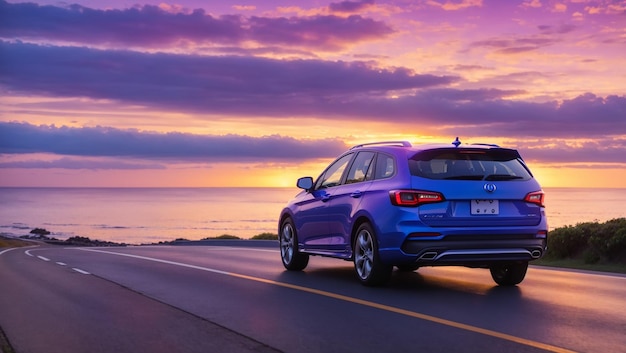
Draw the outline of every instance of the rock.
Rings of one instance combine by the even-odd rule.
[[[51,233],[52,232],[45,230],[47,229],[41,228],[36,228],[32,230],[31,229],[30,234],[34,234],[42,236],[50,235]]]

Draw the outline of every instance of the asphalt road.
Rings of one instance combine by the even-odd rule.
[[[46,246],[0,250],[0,325],[16,353],[83,352],[416,352],[626,352],[626,277],[531,267],[524,282],[517,287],[507,288],[495,286],[487,270],[459,268],[422,268],[413,273],[395,273],[390,284],[383,288],[370,288],[359,285],[350,262],[312,256],[308,269],[298,274],[283,270],[275,242],[240,242],[217,246],[149,246],[118,248],[70,248]]]

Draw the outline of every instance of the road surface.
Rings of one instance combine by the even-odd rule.
[[[380,289],[361,286],[353,273],[352,263],[313,256],[305,272],[288,272],[283,269],[275,242],[237,241],[205,246],[151,246],[88,248],[45,246],[0,250],[0,325],[16,353],[81,352],[365,352],[626,352],[626,277],[531,267],[524,282],[516,287],[497,287],[487,270],[460,268],[422,268],[412,273],[395,272],[389,285]]]

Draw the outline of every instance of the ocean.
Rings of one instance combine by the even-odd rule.
[[[73,236],[82,236],[98,240],[132,244],[149,244],[181,238],[195,240],[227,234],[247,239],[261,233],[277,233],[277,217],[287,201],[299,191],[295,188],[0,188],[0,233],[14,236],[27,235],[33,228],[44,228],[51,232],[51,237],[66,239]],[[594,220],[602,222],[615,218],[626,217],[626,189],[543,188],[546,194],[546,210],[550,229]]]

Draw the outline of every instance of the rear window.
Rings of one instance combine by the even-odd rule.
[[[532,175],[523,162],[518,152],[514,150],[497,148],[489,149],[454,148],[448,149],[438,149],[423,151],[416,154],[409,159],[409,166],[412,175],[437,180],[488,180],[493,181],[516,180],[526,180],[531,179]]]

